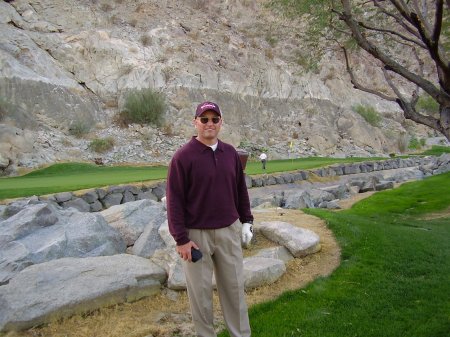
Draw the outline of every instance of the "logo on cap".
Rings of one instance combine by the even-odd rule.
[[[200,104],[199,104],[196,110],[196,112],[195,116],[197,117],[204,113],[206,111],[211,110],[215,112],[220,116],[222,116],[222,114],[217,104],[216,104],[212,102],[204,102]]]
[[[208,103],[203,105],[202,106],[202,110],[205,110],[205,108],[210,108],[214,109],[216,108],[215,105],[213,105]]]

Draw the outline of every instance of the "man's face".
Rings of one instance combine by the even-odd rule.
[[[214,143],[217,138],[222,124],[222,120],[216,112],[208,110],[194,120],[194,124],[197,130],[198,136],[197,138],[201,141],[210,142]],[[214,123],[215,120],[218,123]]]

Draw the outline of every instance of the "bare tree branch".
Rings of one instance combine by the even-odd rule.
[[[411,17],[413,22],[420,34],[423,42],[427,45],[431,58],[435,61],[438,67],[438,73],[440,80],[450,81],[450,69],[448,63],[443,60],[439,52],[439,44],[438,44],[440,33],[441,28],[441,24],[436,23],[432,37],[426,30],[422,22],[419,18],[416,13],[411,13]],[[436,19],[442,20],[442,12],[443,0],[436,0]],[[437,34],[436,39],[433,38],[435,33]]]
[[[406,41],[402,41],[402,40],[395,37],[391,37],[392,41],[393,41],[399,45],[403,45],[408,47],[412,49],[416,49],[417,46],[411,44]]]
[[[374,0],[373,4],[385,15],[389,17],[391,17],[402,27],[411,34],[415,36],[419,39],[420,39],[420,35],[415,31],[415,29],[408,24],[410,22],[405,22],[401,17],[389,11],[384,7],[380,4],[380,0]]]
[[[423,77],[424,77],[424,62],[420,57],[416,49],[413,49],[413,53],[416,59],[419,66],[419,75]]]
[[[396,102],[396,98],[384,94],[379,91],[372,89],[369,88],[364,86],[359,82],[357,80],[349,61],[348,53],[345,47],[341,46],[342,49],[344,53],[346,64],[346,69],[350,76],[351,82],[354,86],[356,89],[370,93],[375,95],[383,99],[390,101]]]
[[[397,97],[399,99],[406,102],[407,101],[403,95],[402,95],[398,89],[394,84],[386,69],[382,68],[382,71],[387,83],[388,83],[389,87],[393,90]],[[395,98],[394,100],[396,100]]]
[[[365,50],[374,57],[382,62],[387,69],[395,72],[409,81],[418,85],[431,96],[435,98],[439,97],[439,89],[431,82],[410,71],[387,55],[369,41],[367,39],[360,30],[358,24],[353,17],[349,0],[341,0],[344,10],[341,14],[341,17],[345,22],[352,32],[355,39],[360,47]]]
[[[404,35],[396,31],[374,27],[370,26],[365,23],[361,21],[358,21],[358,24],[362,27],[368,30],[371,30],[385,33],[395,35],[401,38],[402,39],[413,43],[416,44],[422,48],[426,49],[426,45],[424,44],[420,41],[411,39]]]
[[[328,2],[312,4],[314,11],[303,13],[313,15],[314,20],[321,20],[323,15],[332,14],[326,30],[326,37],[328,41],[334,38],[344,53],[347,71],[354,88],[377,96],[391,102],[395,101],[403,111],[405,118],[430,127],[444,135],[450,141],[450,65],[448,51],[444,49],[448,39],[448,27],[442,21],[447,20],[450,9],[450,0],[330,0],[331,7],[327,6]],[[363,81],[359,78],[351,63],[350,50],[345,48],[343,42],[350,33],[352,39],[377,62],[378,67],[383,73],[388,91],[370,84],[370,77]],[[416,106],[423,89],[439,106],[439,116],[427,115],[417,111]],[[278,0],[288,7],[294,6],[299,2]],[[359,15],[355,8],[362,9],[361,15]],[[336,18],[342,21],[336,23]],[[371,4],[374,8],[368,8]]]
[[[408,13],[408,8],[404,1],[400,0],[390,0],[390,1],[397,9],[397,10],[403,18],[407,21],[412,24],[411,19]]]
[[[432,35],[432,40],[435,41],[435,42],[437,46],[440,36],[442,27],[443,9],[443,2],[442,0],[438,0],[437,2],[436,0],[436,5],[435,22]]]
[[[421,114],[416,111],[415,106],[418,100],[418,95],[416,90],[415,90],[410,102],[402,95],[398,89],[394,84],[387,70],[383,69],[383,73],[386,80],[388,84],[397,96],[398,97],[395,101],[397,102],[404,112],[405,118],[410,119],[416,122],[430,127],[436,130],[440,130],[439,124],[439,120],[431,116],[426,116]]]
[[[401,106],[405,114],[405,118],[413,120],[419,122],[421,116],[417,113],[415,109],[415,105],[418,99],[417,92],[413,96],[412,102],[408,102],[408,100],[402,95],[398,89],[394,84],[390,75],[389,75],[387,70],[382,69],[385,79],[389,86],[394,92],[397,96],[396,102]],[[430,122],[426,119],[423,121],[428,123]],[[429,126],[434,125],[432,122],[431,125],[425,124]],[[414,104],[411,103],[414,102]]]
[[[419,8],[419,5],[417,0],[413,0],[412,2],[412,6],[420,19],[424,24],[427,30],[427,31],[431,31],[431,27],[427,19],[426,19],[427,17],[426,6],[423,6],[423,9]]]

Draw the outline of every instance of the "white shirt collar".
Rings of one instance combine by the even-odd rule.
[[[210,145],[210,146],[214,152],[217,148],[218,144],[218,142],[213,145]]]

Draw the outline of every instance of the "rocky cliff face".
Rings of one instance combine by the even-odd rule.
[[[298,55],[306,55],[296,34],[304,23],[288,21],[267,10],[263,0],[236,0],[218,1],[196,0],[177,1],[131,0],[101,1],[38,0],[32,1],[0,1],[0,166],[5,173],[15,173],[18,167],[31,167],[62,160],[89,160],[102,156],[107,163],[130,162],[154,162],[167,163],[173,153],[193,132],[191,121],[195,107],[202,100],[215,100],[223,110],[225,124],[221,135],[223,140],[252,149],[266,148],[271,158],[286,158],[289,151],[292,156],[321,155],[347,156],[356,155],[385,155],[391,152],[398,152],[407,134],[432,135],[432,131],[406,123],[397,106],[351,88],[339,55],[330,50],[314,73],[303,69]],[[114,125],[114,115],[122,108],[127,92],[142,88],[151,88],[163,92],[168,104],[163,127],[158,129],[147,126],[134,125],[124,130]],[[369,124],[351,108],[359,104],[375,108],[383,116],[378,128]],[[88,147],[90,139],[108,137],[116,138],[114,150],[101,155],[91,152]],[[87,127],[90,132],[82,138],[72,137],[70,130],[75,125]],[[366,64],[366,76],[372,76],[371,65]]]

